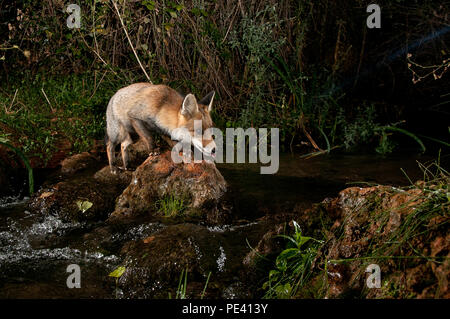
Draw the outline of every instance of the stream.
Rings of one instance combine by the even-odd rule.
[[[399,155],[386,157],[371,155],[358,155],[338,154],[301,160],[297,154],[280,154],[280,170],[274,175],[260,175],[258,164],[217,164],[218,168],[228,183],[234,205],[235,223],[228,225],[206,226],[202,236],[206,237],[205,241],[213,245],[210,250],[216,261],[216,268],[211,270],[211,280],[222,286],[215,297],[227,298],[256,297],[242,292],[244,288],[234,276],[242,266],[242,259],[258,241],[277,221],[267,217],[304,209],[329,197],[335,197],[339,191],[357,182],[387,184],[401,186],[410,184],[400,167],[404,170],[412,181],[423,178],[416,161],[423,162],[430,159],[417,155]],[[121,265],[120,248],[127,241],[147,238],[169,225],[159,220],[148,218],[120,229],[114,229],[109,238],[108,249],[94,249],[88,242],[89,234],[102,227],[102,222],[80,223],[65,223],[53,216],[36,216],[27,209],[28,197],[0,197],[0,298],[120,298],[114,279],[107,275]],[[78,264],[81,269],[81,289],[69,289],[65,283],[69,274],[66,269],[69,264]]]

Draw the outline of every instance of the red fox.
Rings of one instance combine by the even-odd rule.
[[[173,147],[176,143],[171,137],[179,141],[182,137],[177,129],[184,128],[183,132],[189,132],[192,144],[206,155],[211,156],[215,151],[215,143],[211,136],[205,136],[200,140],[194,136],[202,136],[200,132],[194,132],[194,120],[201,120],[203,131],[212,127],[213,123],[210,116],[215,92],[210,92],[198,102],[193,94],[189,94],[184,97],[170,87],[163,85],[155,85],[148,83],[136,83],[123,88],[117,91],[110,100],[106,111],[107,131],[106,138],[108,161],[112,173],[118,172],[114,166],[116,145],[120,144],[124,170],[127,170],[128,158],[127,147],[132,143],[131,134],[137,133],[145,142],[150,154],[154,147],[150,131],[157,132]]]

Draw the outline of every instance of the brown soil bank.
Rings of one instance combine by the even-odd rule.
[[[277,256],[275,267],[276,280],[272,280],[266,293],[267,297],[324,298],[450,298],[450,292],[448,288],[450,264],[449,259],[450,236],[448,230],[450,199],[448,189],[450,179],[446,175],[429,182],[418,182],[413,186],[401,189],[389,186],[357,187],[348,188],[340,192],[337,198],[327,199],[297,217],[297,231],[301,230],[304,236],[320,239],[320,243],[311,240],[301,248],[298,254],[301,258],[293,256],[286,258],[286,250],[295,246],[289,245],[285,247],[277,235],[285,233],[292,233],[293,223],[289,224],[290,232],[279,226],[264,236],[254,251],[247,255],[244,263],[251,268],[256,267],[261,260],[257,255]],[[381,284],[379,288],[368,288],[368,278],[374,271],[366,272],[367,267],[372,264],[379,265],[381,272]],[[314,253],[309,267],[304,267],[303,273],[296,273],[301,267],[307,251],[312,249]],[[280,270],[284,267],[285,271],[281,277]]]

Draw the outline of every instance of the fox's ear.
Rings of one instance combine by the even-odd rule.
[[[212,91],[209,93],[201,99],[199,103],[204,105],[208,105],[208,111],[211,111],[214,98],[215,94],[215,91]]]
[[[188,94],[184,99],[183,104],[182,102],[181,114],[185,116],[190,116],[198,112],[198,105],[195,96],[192,94]]]

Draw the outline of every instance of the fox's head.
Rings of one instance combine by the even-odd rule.
[[[180,111],[178,140],[187,139],[206,156],[215,156],[216,145],[209,129],[213,127],[213,123],[210,114],[215,94],[215,92],[213,91],[209,93],[198,102],[193,94],[188,94],[184,99]],[[185,135],[189,133],[189,137]]]

